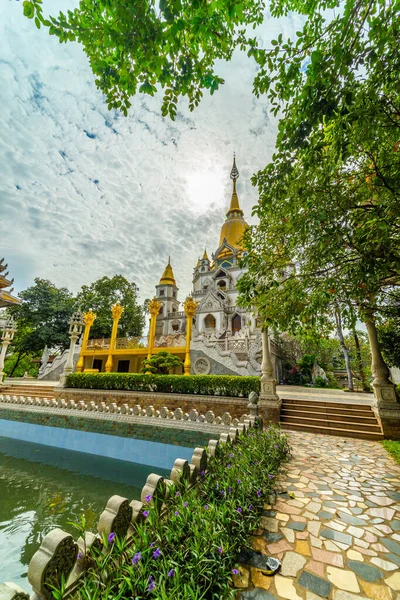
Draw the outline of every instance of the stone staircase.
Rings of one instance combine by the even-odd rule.
[[[0,394],[4,395],[15,396],[20,396],[36,398],[36,397],[48,399],[52,399],[55,395],[54,389],[52,386],[28,385],[30,384],[24,385],[20,384],[16,385],[9,385],[5,385],[0,387]]]
[[[349,404],[311,400],[283,399],[280,419],[282,428],[290,430],[297,430],[346,437],[374,440],[383,440],[384,438],[380,424],[371,406],[364,404]]]

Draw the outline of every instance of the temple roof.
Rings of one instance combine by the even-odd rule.
[[[13,288],[9,290],[5,289],[13,285],[14,279],[9,280],[7,277],[8,275],[7,271],[4,275],[2,274],[7,268],[7,264],[4,263],[4,258],[1,258],[0,261],[0,308],[10,306],[21,302],[17,297],[12,294]]]
[[[238,196],[236,190],[236,182],[239,176],[239,173],[236,164],[235,156],[234,154],[233,164],[230,176],[233,181],[233,187],[231,200],[229,209],[226,215],[226,220],[222,226],[220,236],[219,246],[223,245],[224,239],[231,246],[238,249],[243,248],[239,242],[242,237],[247,226],[247,224],[244,218],[243,212],[240,207]]]
[[[174,275],[171,264],[170,263],[170,259],[169,257],[168,263],[160,280],[159,285],[171,285],[176,286],[176,283]]]

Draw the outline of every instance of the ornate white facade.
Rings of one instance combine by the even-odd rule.
[[[244,255],[242,237],[247,225],[240,207],[236,189],[236,182],[239,176],[234,157],[233,167],[230,176],[233,182],[233,190],[229,209],[221,229],[219,245],[209,260],[206,250],[194,269],[192,295],[193,299],[199,303],[194,320],[191,348],[192,373],[203,373],[252,375],[259,375],[261,368],[261,332],[253,315],[237,305],[237,283],[244,271],[239,265],[240,257]],[[156,289],[156,297],[162,304],[162,311],[157,318],[156,335],[161,336],[185,332],[185,313],[179,310],[178,291],[170,262],[167,266]],[[274,362],[278,367],[272,343],[272,353]]]

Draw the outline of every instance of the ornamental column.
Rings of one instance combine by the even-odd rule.
[[[187,297],[184,303],[184,309],[186,316],[186,346],[185,350],[184,373],[186,375],[190,375],[191,370],[190,347],[191,340],[192,334],[192,330],[193,318],[197,310],[198,302],[195,302],[192,297]]]
[[[400,405],[399,400],[396,395],[396,390],[395,386],[389,379],[390,373],[382,357],[375,324],[375,319],[372,311],[364,311],[364,317],[370,344],[372,360],[371,367],[372,374],[374,378],[372,384],[376,401],[374,409],[381,423],[384,436],[387,439],[400,440]]]
[[[80,355],[76,367],[76,372],[83,372],[84,368],[84,352],[86,351],[90,330],[96,317],[96,314],[90,310],[88,312],[84,313],[83,318],[85,325],[84,333],[82,342]]]
[[[260,382],[261,384],[261,389],[259,399],[259,413],[263,420],[264,424],[275,423],[279,423],[281,406],[282,402],[276,392],[276,381],[274,377],[273,368],[270,353],[268,330],[268,326],[264,326],[262,330],[262,353],[261,376]]]
[[[161,307],[161,303],[154,297],[148,304],[148,309],[150,313],[151,317],[149,330],[148,347],[148,351],[147,360],[151,357],[153,350],[155,336],[156,330],[156,319]]]
[[[5,374],[3,371],[5,362],[5,358],[9,344],[11,343],[14,337],[16,330],[16,326],[15,322],[11,317],[6,321],[1,338],[2,342],[2,346],[0,354],[0,386],[3,385],[3,377]]]
[[[66,380],[68,375],[72,373],[74,368],[74,352],[77,341],[82,332],[82,329],[84,324],[83,320],[83,316],[80,310],[74,312],[69,322],[70,327],[69,328],[70,345],[68,354],[63,373],[60,377],[59,383],[56,388],[64,388],[66,384]]]
[[[115,348],[116,341],[119,321],[122,315],[124,308],[118,302],[112,306],[111,310],[112,314],[113,322],[111,337],[110,341],[109,352],[105,367],[105,372],[111,372],[113,369],[113,356],[112,354]]]

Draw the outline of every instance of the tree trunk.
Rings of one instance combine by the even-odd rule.
[[[367,383],[366,378],[364,371],[362,359],[361,354],[361,349],[358,336],[356,331],[357,330],[353,329],[353,336],[355,343],[357,360],[359,373],[362,385],[362,388],[364,392],[368,392],[369,391],[369,387]]]
[[[349,353],[345,343],[342,329],[342,325],[341,316],[338,310],[336,308],[335,313],[335,317],[336,321],[338,338],[344,355],[348,380],[348,386],[349,390],[353,392],[354,390]]]
[[[17,360],[16,361],[13,367],[9,376],[10,377],[12,377],[21,359],[26,353],[22,351],[21,350],[18,354]]]
[[[371,350],[372,361],[371,366],[372,373],[374,378],[374,382],[381,384],[388,385],[392,384],[389,380],[390,373],[388,368],[384,361],[381,351],[376,328],[374,315],[372,311],[365,311],[365,322],[368,334]]]

